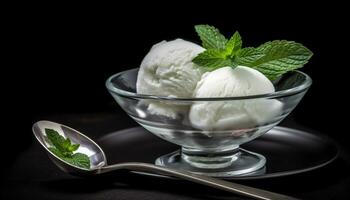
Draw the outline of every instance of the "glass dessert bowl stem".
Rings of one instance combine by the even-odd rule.
[[[237,161],[238,153],[239,149],[238,146],[232,146],[232,147],[220,150],[221,149],[215,150],[203,150],[192,148],[182,147],[181,152],[181,158],[192,166],[194,167],[208,169],[217,169],[224,168],[230,166],[236,159]]]
[[[237,145],[231,146],[224,149],[217,149],[213,150],[207,149],[199,149],[193,148],[183,147],[178,151],[160,157],[155,161],[156,165],[185,170],[198,174],[206,175],[214,177],[225,177],[238,176],[253,173],[259,173],[263,172],[266,161],[265,157],[259,154],[248,151],[241,148]]]

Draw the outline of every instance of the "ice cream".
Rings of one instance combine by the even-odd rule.
[[[199,45],[181,39],[178,39],[167,42],[168,41],[163,41],[153,46],[148,54],[146,55],[141,64],[137,79],[137,93],[170,97],[182,97],[187,98],[192,97],[193,92],[204,71],[201,67],[197,67],[192,61],[192,59],[205,50]],[[153,102],[149,103],[148,110],[151,114],[163,115],[168,117],[175,118],[179,112],[187,110],[181,107]]]
[[[282,103],[280,101],[272,99],[252,99],[250,100],[220,101],[211,102],[209,101],[195,103],[191,107],[189,117],[191,124],[196,128],[204,130],[222,130],[252,127],[266,123],[266,122],[277,115],[282,107]],[[258,71],[249,67],[239,66],[234,69],[231,67],[226,67],[220,68],[214,71],[205,73],[198,83],[194,92],[194,97],[230,97],[245,96],[263,94],[274,92],[275,90],[273,85],[269,79]]]
[[[270,93],[275,91],[274,86],[268,78],[258,71],[249,67],[239,66],[233,69],[232,67],[223,67],[211,72],[205,72],[203,67],[197,66],[191,60],[205,50],[198,45],[181,39],[177,39],[168,42],[164,41],[154,45],[142,61],[137,79],[137,92],[141,94],[146,94],[159,96],[188,98],[195,97],[230,97],[256,95]],[[146,104],[147,108],[149,114],[164,116],[175,119],[180,115],[188,115],[189,120],[193,127],[204,130],[223,130],[233,128],[253,127],[264,123],[277,115],[282,106],[278,100],[264,99],[256,99],[252,100],[228,101],[216,101],[214,102],[206,101],[194,103],[192,106],[188,104],[180,105],[176,102],[168,102],[152,100],[143,100],[140,104]]]
[[[268,78],[258,71],[252,68],[241,66],[239,66],[234,69],[231,67],[226,67],[220,68],[214,71],[205,73],[201,79],[198,83],[194,92],[194,97],[228,97],[245,96],[263,94],[270,93],[275,91],[274,87],[272,83]]]
[[[137,92],[143,94],[148,94],[162,96],[187,97],[191,97],[194,90],[203,73],[200,67],[195,67],[192,59],[197,56],[201,52],[205,50],[198,45],[181,39],[177,39],[168,42],[164,41],[154,45],[142,61],[137,80]]]

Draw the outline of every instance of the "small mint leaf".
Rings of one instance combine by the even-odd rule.
[[[240,35],[238,31],[237,30],[234,34],[226,44],[225,48],[229,55],[233,56],[241,49],[242,45],[242,40]]]
[[[227,57],[226,52],[222,50],[213,49],[209,49],[201,53],[191,61],[195,62],[194,63],[202,67],[206,67],[207,69],[211,71],[221,67],[228,66],[232,66],[232,61],[228,58]]]
[[[45,129],[45,132],[47,137],[50,141],[51,144],[57,149],[62,152],[66,152],[66,139],[62,136],[56,131],[52,129]]]
[[[71,142],[69,138],[67,138],[63,141],[62,146],[63,146],[65,150],[69,151],[69,147],[71,146]]]
[[[70,157],[64,157],[63,159],[71,164],[82,168],[89,169],[90,167],[90,161],[89,157],[85,154],[80,153],[76,153],[74,154]]]
[[[227,40],[219,31],[219,30],[212,26],[206,25],[197,25],[196,24],[195,29],[199,36],[202,42],[202,46],[207,49],[225,49],[225,46],[227,42]]]
[[[77,150],[78,149],[80,145],[78,144],[72,144],[72,145],[68,147],[69,151],[73,152]]]
[[[60,152],[57,148],[53,147],[48,147],[49,150],[57,156],[61,158],[64,157],[62,153],[61,154],[61,150]]]

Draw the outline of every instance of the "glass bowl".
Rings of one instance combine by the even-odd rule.
[[[146,129],[155,135],[167,141],[181,146],[181,150],[160,157],[154,162],[158,165],[189,171],[200,174],[216,177],[225,177],[242,176],[261,171],[265,165],[266,161],[265,157],[257,153],[248,151],[239,147],[242,144],[257,138],[274,127],[292,111],[304,96],[312,82],[311,78],[303,72],[295,71],[286,74],[274,82],[276,92],[260,95],[233,97],[203,98],[179,98],[136,94],[136,83],[138,72],[138,68],[117,73],[106,80],[106,87],[119,105],[125,110],[128,115]]]

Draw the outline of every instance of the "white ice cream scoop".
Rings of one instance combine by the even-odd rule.
[[[192,97],[193,92],[204,71],[201,67],[196,66],[192,61],[192,59],[205,50],[199,45],[181,39],[177,39],[168,42],[164,41],[153,46],[148,54],[146,55],[141,64],[137,79],[137,93],[141,94],[158,95],[156,96],[179,97],[188,98]],[[149,105],[148,110],[150,114],[162,115],[171,118],[176,118],[180,112],[181,113],[187,112],[189,106],[179,106],[172,104],[171,105],[154,102],[141,102]]]
[[[211,72],[206,72],[198,83],[194,93],[194,97],[229,97],[246,96],[253,95],[270,93],[275,91],[274,87],[271,81],[264,75],[258,71],[252,68],[241,66],[234,68],[230,67],[226,67],[220,68]]]
[[[189,118],[193,127],[204,130],[222,130],[233,129],[252,128],[256,126],[261,125],[268,121],[272,118],[277,116],[283,104],[280,101],[271,99],[255,99],[251,100],[235,100],[208,102],[210,101],[194,103],[190,109]],[[205,73],[202,78],[198,83],[194,93],[194,97],[231,97],[255,95],[270,93],[275,91],[274,87],[270,80],[258,71],[249,67],[239,66],[234,69],[231,67],[226,67],[220,68],[214,71]]]
[[[146,55],[141,64],[137,80],[137,93],[161,96],[186,97],[192,97],[193,92],[204,71],[200,67],[196,67],[192,60],[195,57],[204,50],[201,46],[181,39],[177,39],[168,42],[164,41],[153,46],[148,54]]]

